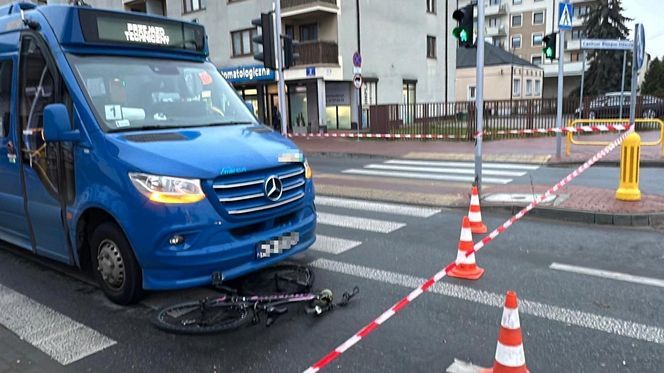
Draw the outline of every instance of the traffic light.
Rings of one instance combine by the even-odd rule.
[[[299,43],[293,41],[292,37],[285,35],[287,36],[283,36],[284,67],[284,69],[288,69],[290,67],[294,65],[296,60],[299,59],[299,53],[295,52],[295,48]]]
[[[470,4],[454,11],[452,16],[458,23],[457,27],[454,28],[452,32],[455,38],[458,39],[459,46],[467,48],[473,48],[474,28],[473,13],[474,9],[474,5]]]
[[[259,33],[251,39],[252,41],[262,46],[262,49],[256,50],[254,52],[254,59],[263,62],[264,67],[272,69],[277,69],[275,54],[274,41],[274,23],[272,14],[268,13],[261,13],[261,17],[251,21],[252,25],[259,27],[260,29]]]
[[[543,48],[543,52],[546,58],[553,61],[556,57],[556,53],[557,35],[554,33],[547,35],[542,38]]]

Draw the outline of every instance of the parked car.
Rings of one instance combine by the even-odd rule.
[[[594,99],[585,107],[576,108],[576,118],[598,119],[611,118],[628,118],[630,114],[630,94],[627,92],[612,92]],[[638,96],[637,100],[641,100],[641,109],[639,117],[646,118],[658,118],[664,116],[664,99],[659,98],[649,95]],[[622,101],[622,116],[620,107],[621,99]],[[638,101],[637,102],[637,111],[638,109]]]

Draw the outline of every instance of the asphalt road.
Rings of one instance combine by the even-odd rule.
[[[341,174],[350,169],[362,169],[368,167],[383,166],[392,160],[386,158],[350,157],[325,157],[313,155],[307,157],[314,170],[315,174]],[[534,170],[524,170],[524,176],[503,176],[511,179],[510,183],[526,185],[532,184],[547,185],[553,185],[579,166],[541,166]],[[611,166],[595,165],[586,171],[572,182],[573,185],[613,189],[618,187],[620,170],[618,166]],[[664,194],[664,185],[661,181],[664,176],[664,169],[656,167],[642,167],[640,171],[640,188],[642,193],[651,194]],[[428,171],[406,171],[430,176]],[[483,177],[502,177],[498,175],[486,175]],[[456,162],[471,164],[473,162]],[[464,167],[469,171],[473,168]],[[485,165],[495,162],[485,162]],[[400,165],[393,165],[399,167],[404,167]]]
[[[569,224],[525,218],[479,252],[476,261],[487,271],[481,279],[473,282],[446,278],[335,361],[326,371],[363,372],[443,372],[457,359],[486,367],[493,363],[504,292],[511,289],[518,293],[521,304],[521,320],[527,365],[532,372],[661,372],[664,367],[664,274],[664,245],[661,231]],[[316,319],[294,309],[269,328],[259,325],[220,335],[203,337],[172,335],[157,330],[148,322],[154,308],[177,300],[194,298],[209,290],[197,289],[173,293],[152,294],[142,303],[132,307],[119,307],[108,302],[97,288],[60,266],[38,262],[13,250],[0,250],[0,303],[9,291],[16,292],[105,336],[116,343],[63,366],[0,326],[0,348],[0,362],[0,370],[15,371],[64,371],[273,372],[302,371],[351,336],[455,257],[462,211],[447,210],[433,211],[404,206],[395,208],[327,199],[317,205],[326,222],[318,227],[319,245],[296,258],[297,262],[311,264],[316,274],[316,288],[330,288],[338,294],[359,285],[362,293],[347,307]],[[553,262],[652,278],[651,285],[550,269]],[[483,214],[489,228],[502,223],[508,215]],[[0,316],[1,324],[11,323]],[[36,319],[28,318],[26,327]]]

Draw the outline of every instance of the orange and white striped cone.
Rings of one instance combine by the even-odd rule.
[[[517,294],[513,291],[508,291],[506,297],[496,349],[494,365],[492,369],[482,369],[480,373],[529,373],[525,360],[525,356],[520,325],[517,301]]]
[[[474,253],[466,257],[467,252],[473,249],[474,246],[471,231],[469,218],[466,215],[463,219],[456,261],[456,265],[447,275],[451,277],[473,280],[479,279],[484,274],[484,269],[477,266]]]
[[[470,205],[468,215],[470,222],[472,234],[482,234],[487,233],[487,228],[485,224],[483,224],[482,220],[479,196],[477,186],[473,186]]]

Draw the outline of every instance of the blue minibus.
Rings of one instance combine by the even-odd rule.
[[[162,17],[68,5],[45,5],[17,2],[0,8],[0,239],[37,255],[91,270],[106,296],[118,304],[129,304],[140,299],[145,290],[178,289],[229,280],[276,263],[311,246],[315,240],[316,219],[312,171],[295,144],[259,122],[209,59],[205,30],[201,25]]]

